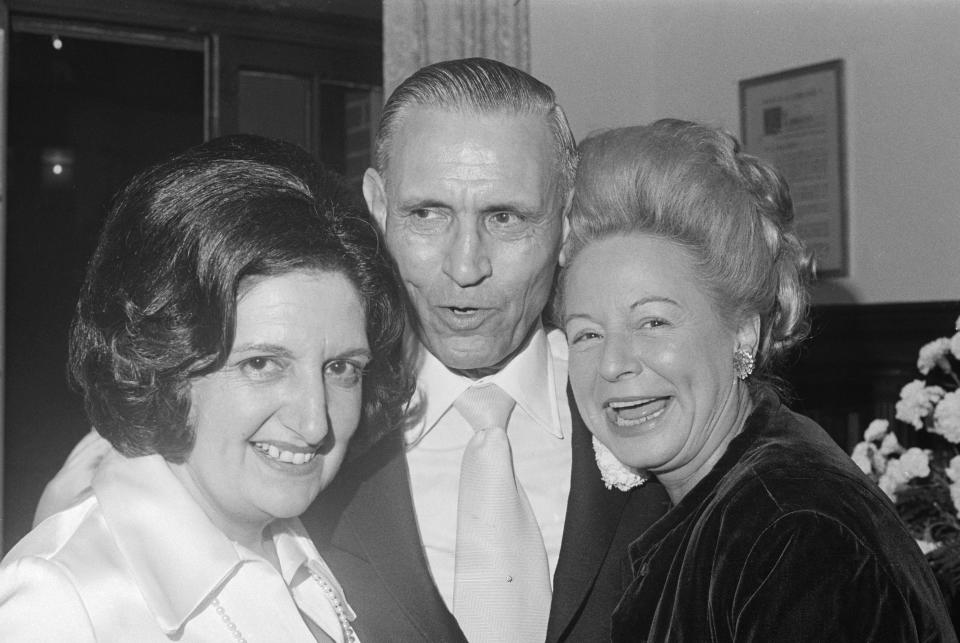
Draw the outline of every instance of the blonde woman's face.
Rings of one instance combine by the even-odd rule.
[[[733,355],[744,336],[721,320],[694,270],[690,256],[680,246],[661,238],[640,233],[590,243],[576,257],[565,280],[565,328],[570,349],[569,368],[571,385],[580,411],[590,431],[624,463],[656,474],[666,486],[672,480],[686,479],[713,459],[735,431],[740,389],[734,374]]]

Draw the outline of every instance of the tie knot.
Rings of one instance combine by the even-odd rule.
[[[482,384],[468,389],[457,398],[453,405],[468,422],[475,431],[490,428],[502,428],[506,430],[508,420],[516,402],[508,393],[495,384]]]

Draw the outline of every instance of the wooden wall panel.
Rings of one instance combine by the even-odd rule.
[[[802,347],[786,374],[796,396],[790,406],[819,422],[848,451],[859,441],[868,423],[876,417],[892,419],[901,387],[919,376],[916,365],[919,348],[937,337],[952,336],[960,309],[960,301],[899,304],[841,305],[813,307],[811,336]]]

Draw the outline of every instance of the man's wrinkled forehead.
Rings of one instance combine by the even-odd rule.
[[[381,169],[385,183],[390,184],[390,164],[403,156],[403,147],[415,141],[409,136],[409,123],[411,115],[419,113],[434,113],[438,115],[450,114],[460,116],[475,116],[479,118],[503,118],[505,122],[524,122],[524,126],[531,128],[542,126],[542,131],[548,139],[548,153],[541,157],[548,179],[551,192],[549,196],[558,198],[561,204],[567,197],[559,194],[563,184],[561,172],[560,147],[547,116],[533,111],[521,112],[507,109],[483,110],[472,107],[448,106],[439,106],[424,104],[416,104],[405,107],[395,121],[388,151],[386,167]],[[465,147],[458,154],[465,162],[481,160],[476,157],[487,152],[482,150]],[[431,136],[431,130],[427,129],[417,132],[419,144]],[[518,146],[529,145],[528,140],[516,140],[514,144]]]

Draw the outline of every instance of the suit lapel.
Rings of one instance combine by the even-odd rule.
[[[572,453],[571,489],[567,507],[560,556],[554,578],[554,589],[547,638],[548,642],[557,640],[577,613],[592,589],[595,579],[608,552],[630,494],[605,489],[595,463],[590,432],[585,428],[568,387],[568,399],[571,408],[572,426]]]
[[[401,610],[408,615],[412,625],[422,632],[425,640],[463,640],[463,636],[454,618],[447,609],[430,575],[418,529],[401,433],[398,431],[384,438],[357,462],[347,464],[342,474],[349,476],[335,492],[346,496],[341,522],[330,537],[330,545],[369,563]]]

